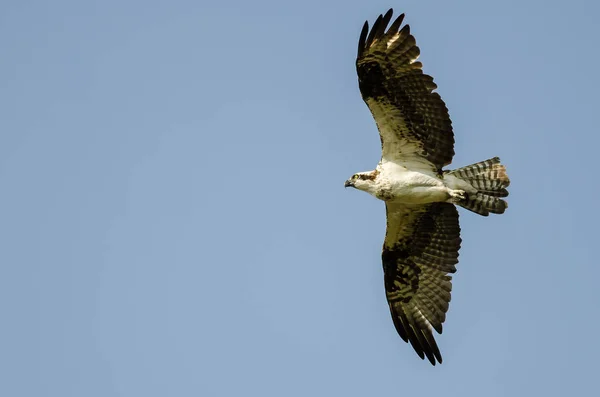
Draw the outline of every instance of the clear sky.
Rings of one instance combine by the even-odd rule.
[[[598,245],[598,146],[600,5],[591,1],[296,1],[63,1],[12,1],[0,4],[0,270],[0,395],[13,397],[204,396],[546,396],[593,395],[597,388],[600,316]],[[359,94],[354,64],[359,33],[365,18],[371,21],[390,7],[405,13],[421,49],[425,72],[434,77],[449,108],[456,135],[456,167],[499,155],[507,166],[512,182],[507,213],[486,218],[461,210],[463,246],[444,334],[437,337],[445,362],[436,368],[421,360],[396,334],[386,305],[380,256],[385,227],[384,204],[362,192],[342,187],[349,175],[374,168],[381,155],[376,127]]]

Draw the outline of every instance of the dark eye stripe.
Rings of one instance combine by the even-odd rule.
[[[371,181],[375,180],[378,174],[378,172],[377,171],[373,171],[373,172],[365,174],[358,174],[356,175],[358,179],[365,180],[371,180]]]

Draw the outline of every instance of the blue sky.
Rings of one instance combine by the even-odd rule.
[[[7,396],[351,396],[384,395],[511,396],[589,394],[596,389],[599,317],[597,241],[598,233],[598,69],[599,5],[590,1],[317,1],[287,2],[117,1],[4,1],[0,6],[0,109],[0,237],[2,241],[0,289],[0,394]],[[376,127],[358,92],[354,63],[357,40],[365,18],[371,21],[391,6],[404,13],[421,49],[425,72],[433,76],[450,110],[456,135],[456,167],[499,155],[507,166],[512,182],[507,213],[485,218],[461,210],[463,246],[444,334],[437,337],[445,362],[435,367],[420,359],[396,334],[385,302],[380,255],[385,226],[384,204],[361,192],[342,188],[347,176],[375,167],[380,153]]]

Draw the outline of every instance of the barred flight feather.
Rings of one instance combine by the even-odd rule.
[[[451,122],[446,105],[439,95],[432,91],[438,87],[431,76],[423,74],[421,62],[417,62],[420,52],[415,39],[411,34],[409,25],[405,25],[399,30],[405,14],[400,15],[385,32],[392,15],[391,8],[386,14],[378,17],[370,31],[366,21],[360,36],[356,64],[361,94],[369,107],[378,126],[382,143],[382,160],[389,161],[426,161],[426,165],[437,171],[451,162],[454,152],[454,136]]]
[[[436,203],[424,205],[401,205],[387,202],[386,206],[387,210],[388,227],[382,255],[386,294],[395,326],[403,340],[410,343],[420,357],[427,357],[431,363],[442,362],[442,358],[432,333],[432,328],[441,333],[451,296],[451,277],[447,273],[456,271],[455,265],[458,261],[458,252],[461,243],[457,209],[451,203]],[[404,220],[401,230],[399,224]]]

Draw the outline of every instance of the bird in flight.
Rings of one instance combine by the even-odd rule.
[[[483,216],[503,213],[507,207],[504,197],[508,196],[509,179],[505,168],[497,157],[453,170],[443,170],[451,163],[454,153],[454,135],[447,107],[438,93],[434,91],[437,87],[432,78],[422,72],[422,64],[417,61],[420,51],[408,25],[401,27],[404,17],[402,13],[388,28],[393,12],[391,8],[385,15],[379,15],[370,31],[366,21],[360,35],[356,64],[360,91],[375,120],[379,131],[382,149],[381,159],[374,171],[358,172],[345,182],[345,186],[364,191],[386,203],[387,227],[382,254],[385,292],[395,328],[403,340],[410,343],[415,351],[422,359],[426,358],[434,365],[442,362],[442,357],[433,335],[433,330],[441,334],[451,296],[451,273],[455,272],[461,243],[458,211],[455,204]]]

